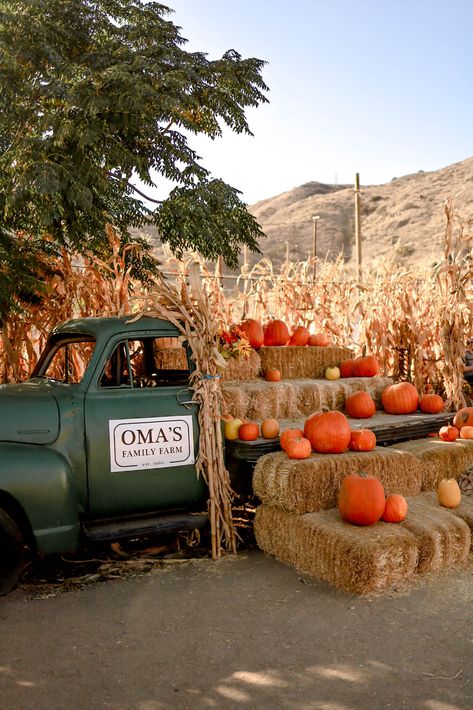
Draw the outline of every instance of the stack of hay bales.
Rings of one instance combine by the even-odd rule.
[[[457,480],[464,474],[473,463],[473,440],[459,439],[453,442],[446,442],[439,439],[430,437],[399,443],[390,448],[411,453],[420,461],[422,468],[422,491],[434,491],[442,478],[453,478]]]
[[[353,355],[352,351],[345,347],[335,346],[320,347],[302,346],[264,346],[259,349],[262,371],[275,368],[279,370],[283,379],[293,379],[307,378],[314,379],[323,378],[328,367],[338,366],[343,360],[352,359]]]
[[[462,504],[453,511],[440,507],[434,493],[420,493],[426,481],[426,463],[407,448],[385,447],[370,452],[329,455],[314,454],[304,461],[291,460],[282,452],[268,454],[257,461],[254,474],[254,491],[263,503],[257,508],[254,525],[256,540],[262,550],[306,573],[346,591],[357,594],[378,593],[404,586],[418,573],[439,571],[463,566],[469,554],[473,524],[473,499],[463,496]],[[380,478],[387,493],[401,493],[407,497],[409,510],[406,520],[399,524],[379,522],[372,526],[360,527],[343,522],[336,507],[340,483],[345,476],[362,470]],[[469,449],[473,458],[473,446]]]

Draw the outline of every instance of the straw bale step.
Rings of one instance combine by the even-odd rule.
[[[222,382],[222,410],[237,418],[258,420],[270,417],[281,419],[303,419],[313,412],[325,408],[342,410],[347,397],[354,392],[362,390],[369,392],[379,408],[383,389],[392,383],[392,378],[378,376],[370,378],[346,378],[334,381],[322,379],[296,379],[277,382],[267,382],[261,378],[257,380],[238,382],[226,381]]]
[[[350,451],[340,454],[321,454],[313,453],[310,458],[303,460],[290,460],[284,452],[275,452],[264,455],[257,461],[253,475],[253,491],[262,502],[286,511],[301,514],[334,508],[337,504],[338,493],[341,482],[347,475],[363,471],[380,479],[386,491],[390,493],[400,493],[406,496],[418,495],[421,489],[422,473],[422,464],[419,459],[407,451],[399,451],[390,447],[376,447],[372,452],[356,452]]]
[[[468,526],[473,536],[473,498],[466,495],[462,495],[461,502],[456,508],[448,509],[442,507],[438,501],[436,493],[430,492],[421,493],[420,499],[422,499],[425,504],[437,510],[439,509],[444,511],[446,510],[451,514],[461,518]]]
[[[328,367],[338,366],[344,360],[355,357],[352,351],[345,347],[341,346],[314,347],[308,346],[286,346],[282,347],[272,346],[263,346],[258,351],[261,361],[261,368],[263,372],[268,369],[277,368],[281,373],[282,377],[286,379],[293,378],[323,378]]]
[[[354,526],[343,522],[336,509],[302,515],[286,512],[271,506],[262,505],[257,508],[254,525],[257,543],[262,550],[295,567],[300,571],[315,577],[347,592],[358,594],[381,593],[397,587],[403,587],[413,576],[417,567],[419,552],[415,537],[410,531],[398,525],[383,523],[365,527]]]
[[[421,462],[422,470],[422,491],[434,491],[442,478],[454,478],[458,480],[473,464],[473,440],[458,439],[453,442],[445,442],[437,438],[430,437],[422,439],[417,439],[395,444],[393,448],[411,453]]]

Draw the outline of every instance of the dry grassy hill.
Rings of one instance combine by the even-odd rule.
[[[446,222],[444,208],[445,199],[460,193],[456,199],[457,213],[467,219],[473,217],[473,157],[434,172],[420,172],[393,179],[389,184],[361,186],[362,261],[368,263],[378,258],[393,258],[408,265],[434,261],[441,255]],[[334,259],[342,250],[347,261],[355,260],[355,219],[353,186],[341,185],[327,185],[315,182],[310,182],[277,196],[260,201],[249,207],[268,237],[260,243],[263,254],[279,264],[285,257],[287,248],[292,259],[306,258],[312,250],[313,234],[313,215],[319,215],[317,230],[317,253],[320,258]]]

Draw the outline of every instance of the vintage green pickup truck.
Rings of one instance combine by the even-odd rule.
[[[194,464],[199,441],[198,408],[192,399],[189,381],[192,364],[189,353],[172,323],[145,316],[131,323],[129,317],[72,319],[54,329],[30,379],[24,383],[0,385],[0,594],[8,593],[17,583],[28,555],[36,553],[57,553],[76,548],[85,540],[110,540],[143,535],[149,532],[194,529],[206,524],[207,489],[203,481],[197,478]],[[176,363],[175,353],[180,347],[182,352]],[[174,362],[167,356],[173,351]]]

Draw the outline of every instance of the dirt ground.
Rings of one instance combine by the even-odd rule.
[[[421,579],[414,589],[378,598],[357,598],[309,578],[255,549],[215,562],[205,558],[167,564],[148,573],[89,585],[67,593],[30,585],[0,599],[0,706],[2,710],[143,710],[219,708],[289,708],[297,710],[368,710],[408,708],[412,710],[471,710],[473,706],[473,567],[444,576]]]

